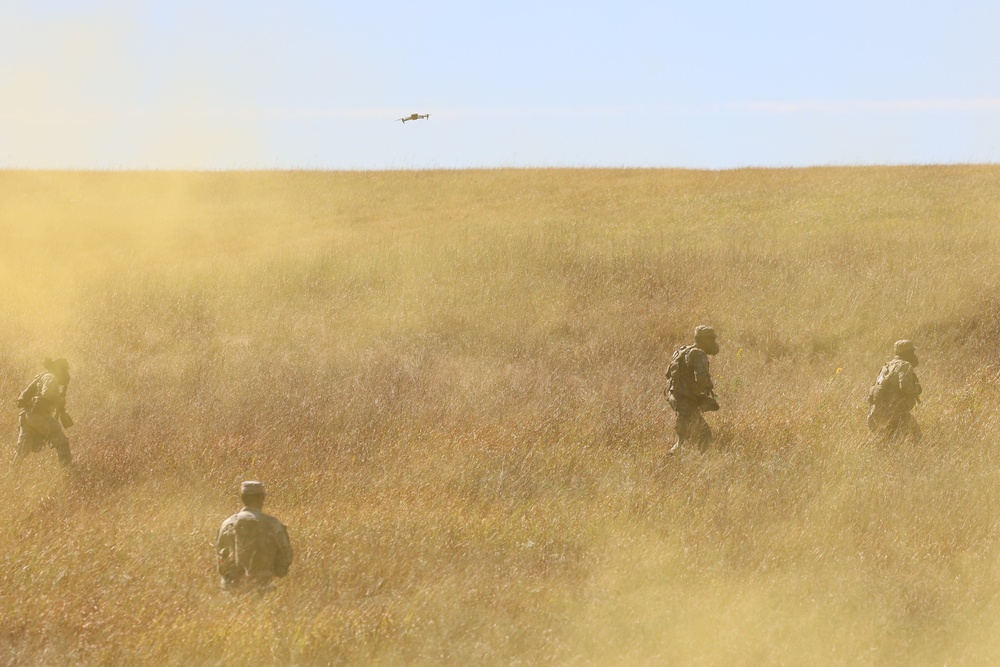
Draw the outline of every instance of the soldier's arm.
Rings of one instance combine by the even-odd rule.
[[[293,559],[293,553],[288,534],[286,528],[279,523],[279,529],[276,533],[277,551],[274,564],[274,572],[275,576],[282,577],[287,575],[291,563]]]
[[[916,375],[909,363],[900,366],[898,373],[900,390],[903,395],[913,397],[920,396],[922,389]]]
[[[688,361],[693,372],[696,394],[701,395],[711,395],[713,388],[713,384],[710,376],[709,361],[708,355],[704,351],[699,348],[693,348],[689,354]]]
[[[228,521],[223,523],[218,532],[215,543],[215,547],[217,551],[224,547],[224,543],[225,529],[227,525]]]
[[[225,529],[230,525],[228,520],[221,525],[217,538],[215,546],[217,558],[217,566],[219,574],[225,577],[235,568],[235,544],[233,532]]]

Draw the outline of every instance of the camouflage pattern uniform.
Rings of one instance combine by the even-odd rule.
[[[678,439],[668,453],[675,453],[685,442],[694,442],[702,451],[712,442],[713,434],[702,413],[707,410],[718,410],[718,405],[714,397],[713,385],[710,375],[709,355],[719,352],[714,330],[707,326],[698,326],[695,330],[696,345],[682,346],[673,356],[680,362],[672,375],[668,375],[667,399],[676,416],[675,431]]]
[[[65,410],[65,394],[68,381],[68,365],[64,359],[54,361],[46,360],[45,365],[48,371],[36,377],[26,391],[34,390],[34,394],[29,405],[21,410],[19,417],[19,434],[17,443],[15,460],[19,460],[31,453],[39,452],[46,443],[56,449],[60,463],[67,467],[72,462],[69,441],[63,430],[59,417]]]
[[[240,511],[226,519],[220,527],[216,542],[216,551],[222,587],[227,591],[234,592],[250,590],[265,591],[270,589],[272,577],[286,577],[293,558],[293,554],[286,528],[278,519],[261,511],[265,493],[263,483],[256,481],[242,482],[241,492],[245,505]]]
[[[908,340],[899,340],[894,345],[895,357],[884,365],[869,393],[868,400],[871,407],[868,414],[867,423],[871,431],[885,439],[897,437],[919,440],[922,435],[918,424],[910,412],[918,402],[922,389],[914,369],[918,361],[913,343]]]

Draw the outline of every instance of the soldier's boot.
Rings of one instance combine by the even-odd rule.
[[[222,576],[220,579],[220,587],[225,591],[231,594],[235,594],[240,590],[242,581],[234,576]]]
[[[272,578],[269,576],[264,577],[252,577],[250,583],[250,589],[254,591],[259,595],[265,595],[275,590],[276,588],[272,582]]]

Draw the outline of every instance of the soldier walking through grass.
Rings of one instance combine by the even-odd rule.
[[[683,346],[673,353],[667,373],[667,385],[666,392],[669,404],[676,414],[675,428],[677,439],[667,454],[674,454],[685,443],[694,442],[702,452],[711,442],[713,437],[711,429],[703,416],[703,412],[719,410],[719,406],[714,394],[709,365],[709,357],[720,352],[717,337],[712,327],[702,325],[695,328],[695,344]]]
[[[899,340],[894,345],[895,357],[883,366],[874,384],[869,390],[868,397],[870,408],[867,418],[867,424],[871,431],[886,440],[897,438],[918,441],[921,437],[920,428],[911,411],[920,400],[922,389],[914,369],[919,364],[914,345],[911,340]]]
[[[28,455],[40,451],[46,444],[56,450],[59,462],[64,466],[69,466],[72,462],[69,441],[62,428],[72,426],[72,420],[66,412],[66,393],[70,379],[68,362],[61,358],[55,360],[47,359],[42,363],[47,372],[37,375],[18,397],[16,407],[20,408],[19,421],[19,433],[15,455],[15,462],[19,462]]]
[[[216,548],[221,585],[226,591],[234,592],[252,590],[264,592],[272,588],[271,578],[286,576],[293,558],[293,554],[286,528],[277,518],[261,512],[266,495],[264,485],[258,481],[246,481],[241,484],[242,509],[225,520],[221,526],[217,537]]]

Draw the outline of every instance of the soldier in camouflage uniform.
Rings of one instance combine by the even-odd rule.
[[[258,481],[246,481],[241,484],[242,510],[224,521],[217,536],[216,549],[221,585],[226,590],[232,592],[251,590],[261,592],[271,589],[271,578],[287,576],[293,554],[286,528],[277,518],[261,512],[266,495],[263,484]]]
[[[60,463],[64,466],[69,466],[72,462],[69,442],[63,430],[64,423],[68,428],[73,423],[66,412],[66,391],[70,379],[68,362],[62,358],[54,360],[46,359],[43,363],[46,372],[36,376],[20,395],[17,400],[17,405],[21,410],[19,417],[19,435],[16,447],[15,462],[18,462],[28,455],[39,451],[47,444],[56,450]]]
[[[919,425],[910,412],[918,402],[922,389],[914,369],[919,363],[913,343],[909,340],[899,340],[894,345],[895,357],[883,366],[874,384],[869,391],[868,400],[870,407],[867,419],[867,423],[871,431],[887,440],[895,438],[919,440],[921,436]]]
[[[711,326],[698,326],[695,330],[695,344],[683,346],[673,354],[667,374],[667,397],[670,405],[677,415],[675,428],[677,440],[668,453],[673,455],[685,442],[694,442],[703,451],[712,441],[712,432],[702,413],[720,409],[715,397],[709,369],[709,356],[720,352],[717,337]]]

